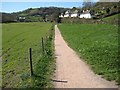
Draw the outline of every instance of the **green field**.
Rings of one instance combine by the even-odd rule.
[[[49,53],[45,55],[42,54],[41,42],[41,38],[49,34],[50,35],[50,30],[53,24],[51,23],[42,23],[36,22],[38,23],[32,22],[34,23],[14,23],[2,24],[2,51],[2,59],[3,57],[2,66],[2,70],[3,80],[2,78],[3,87],[21,88],[38,87],[38,88],[43,87],[50,87],[52,86],[50,82],[50,76],[52,72],[52,65],[53,61],[51,60],[52,58],[52,49],[51,45],[52,40],[52,36],[51,36],[46,40],[48,40],[46,43],[46,48],[45,46],[46,51],[49,51]],[[28,48],[32,48],[33,63],[33,67],[35,76],[31,77],[30,77],[29,58]]]
[[[114,80],[120,83],[120,81],[118,81],[119,76],[118,75],[119,66],[118,65],[119,61],[118,63],[118,26],[114,25],[102,24],[60,24],[58,25],[64,38],[67,42],[69,46],[75,50],[79,56],[85,60],[95,72],[96,73],[103,76],[105,78],[109,80]]]

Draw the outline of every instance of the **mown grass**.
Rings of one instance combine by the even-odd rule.
[[[114,25],[102,24],[60,24],[59,27],[64,38],[67,41],[68,45],[76,51],[80,57],[84,59],[97,74],[101,75],[108,80],[114,80],[118,82],[120,84],[119,78],[120,76],[118,73],[120,70],[119,66],[118,65],[119,61],[118,56],[118,26]]]
[[[2,35],[2,55],[3,61],[2,72],[3,78],[2,76],[3,81],[2,84],[4,88],[45,88],[52,87],[51,81],[50,81],[53,70],[53,65],[54,63],[52,55],[53,55],[52,46],[52,37],[53,33],[49,33],[51,32],[50,30],[53,24],[49,23],[40,23],[36,22],[38,23],[17,23],[3,24]],[[32,48],[33,66],[34,76],[30,77],[29,58],[28,48]],[[48,37],[49,35],[50,37],[46,39],[45,40],[45,48],[48,53],[47,53],[43,55],[41,45],[41,38],[46,36],[46,32]]]

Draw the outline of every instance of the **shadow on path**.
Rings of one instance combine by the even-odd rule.
[[[58,82],[67,83],[69,81],[63,80],[51,80],[54,82]]]

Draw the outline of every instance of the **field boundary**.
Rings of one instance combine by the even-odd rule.
[[[45,36],[41,38],[41,43],[40,47],[42,50],[43,57],[45,55],[47,55],[47,51],[46,46],[48,42],[48,38],[49,40],[51,38],[52,40],[53,29],[50,29],[46,34]],[[33,63],[32,64],[33,57],[32,59],[33,54],[32,50],[34,49],[30,48],[32,47],[28,48],[29,57],[30,63],[30,76],[34,76]]]

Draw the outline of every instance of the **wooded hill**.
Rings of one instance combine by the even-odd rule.
[[[13,13],[1,13],[2,15],[2,20],[0,20],[0,21],[5,22],[15,22],[19,21],[19,19],[18,21],[19,17],[24,17],[27,18],[23,21],[25,22],[40,22],[47,21],[51,22],[56,21],[58,22],[60,20],[59,17],[60,14],[65,12],[66,11],[70,9],[70,8],[50,7],[43,7],[39,8],[30,8],[19,12]],[[80,7],[78,8],[74,7],[72,8],[73,10],[78,9],[80,11],[87,9],[89,9],[92,11],[90,12],[93,17],[93,19],[99,19],[110,16],[116,14],[120,13],[120,1],[119,3],[117,2],[101,2],[93,3],[87,2],[89,3],[83,3],[83,7],[81,9]]]
[[[120,13],[120,5],[119,7],[120,3],[120,2],[97,2],[96,4],[91,7],[92,12],[93,10],[94,15],[99,16],[101,18],[107,17],[113,15]]]
[[[25,19],[26,22],[35,21],[46,21],[46,17],[47,19],[47,21],[51,21],[51,22],[56,20],[56,17],[58,17],[60,13],[65,12],[67,9],[68,11],[68,8],[64,8],[52,7],[42,7],[40,8],[30,8],[20,12],[12,13],[2,13],[2,22],[6,22],[17,21],[18,19],[18,17],[26,17],[26,21]]]

